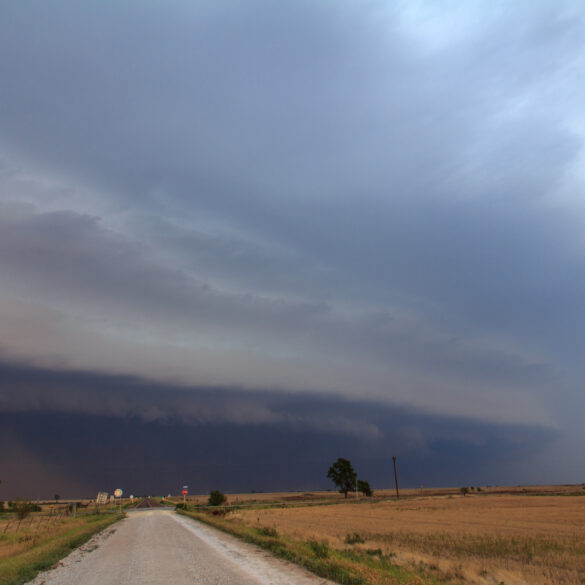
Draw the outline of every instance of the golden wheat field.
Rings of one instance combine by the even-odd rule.
[[[519,488],[516,493],[498,494],[476,493],[464,496],[453,491],[450,495],[421,495],[399,500],[349,501],[334,504],[279,508],[236,510],[229,515],[233,521],[259,527],[274,528],[281,534],[300,540],[315,539],[328,542],[331,547],[380,551],[385,555],[391,555],[397,565],[414,566],[436,573],[437,578],[481,585],[575,585],[585,583],[585,497],[566,495],[546,495],[546,490],[526,494]]]

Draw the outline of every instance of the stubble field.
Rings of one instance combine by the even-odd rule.
[[[266,508],[233,510],[226,518],[234,523],[270,530],[296,541],[311,541],[326,542],[330,548],[367,552],[374,558],[387,559],[406,568],[418,570],[438,581],[488,585],[575,585],[585,583],[585,497],[577,497],[582,493],[573,488],[562,495],[547,495],[547,490],[519,490],[509,493],[475,493],[465,496],[455,492],[450,495],[417,495],[414,491],[408,498],[397,501],[388,499],[339,502],[332,505],[317,505]]]

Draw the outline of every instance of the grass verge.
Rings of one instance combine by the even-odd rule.
[[[233,521],[221,515],[214,515],[208,512],[178,510],[178,513],[188,516],[270,551],[276,556],[295,563],[307,569],[318,576],[334,581],[342,585],[443,585],[446,581],[441,581],[431,574],[413,572],[392,564],[391,555],[384,556],[380,551],[335,550],[324,541],[309,540],[303,541],[280,535],[275,529],[257,528]]]
[[[0,559],[0,585],[20,585],[32,579],[41,571],[49,568],[72,551],[90,539],[94,535],[123,517],[117,514],[101,515],[89,515],[83,518],[83,522],[70,527],[66,525],[59,532],[46,534],[43,538],[32,546],[11,556]]]

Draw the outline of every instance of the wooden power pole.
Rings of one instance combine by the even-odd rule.
[[[396,495],[398,501],[399,498],[399,493],[398,482],[396,465],[396,461],[397,457],[393,455],[392,459],[393,459],[394,472],[396,491]]]

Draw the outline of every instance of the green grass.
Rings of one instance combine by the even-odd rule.
[[[393,555],[382,555],[380,551],[339,550],[329,547],[326,542],[312,540],[302,541],[279,535],[275,530],[248,526],[242,523],[231,521],[225,515],[215,515],[198,511],[180,511],[178,513],[191,517],[270,551],[276,556],[295,563],[307,569],[318,576],[329,579],[343,585],[443,585],[446,581],[441,581],[435,576],[423,571],[416,573],[393,564],[392,559]]]
[[[0,558],[0,585],[20,585],[32,579],[41,571],[48,569],[75,549],[87,541],[95,534],[120,519],[123,516],[111,514],[101,515],[88,515],[85,519],[85,523],[55,535],[47,535],[42,541],[28,549],[16,555],[5,558]]]

